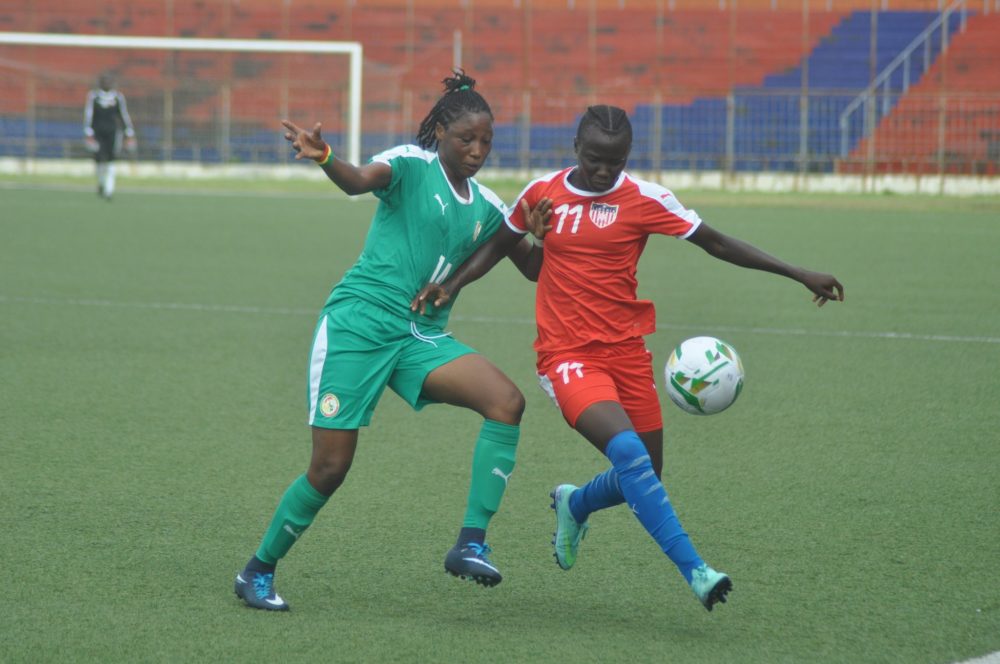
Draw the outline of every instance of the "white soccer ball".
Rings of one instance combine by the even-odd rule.
[[[709,415],[721,412],[733,404],[743,388],[744,371],[741,359],[732,346],[714,337],[701,336],[684,340],[673,350],[665,365],[666,390],[671,400],[685,412],[700,415]]]

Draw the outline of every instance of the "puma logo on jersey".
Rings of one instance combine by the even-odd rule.
[[[445,210],[448,204],[449,203],[444,203],[439,194],[435,194],[434,197],[437,201],[441,207],[441,212],[443,216],[445,214]]]
[[[492,474],[500,477],[505,481],[505,487],[508,483],[513,471],[509,472],[511,473],[504,474],[499,468],[495,467],[492,470]]]
[[[475,225],[473,234],[472,239],[474,243],[478,238],[481,233],[482,229],[482,222],[477,220]]]

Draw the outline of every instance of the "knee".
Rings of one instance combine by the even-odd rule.
[[[525,407],[525,397],[517,387],[512,384],[510,384],[500,397],[495,399],[488,410],[484,415],[488,419],[490,419],[507,424],[516,425],[520,423]]]
[[[638,435],[634,431],[628,430],[615,435],[608,443],[605,449],[605,453],[616,467],[625,466],[635,467],[640,459],[650,460],[648,451]]]
[[[328,496],[337,490],[345,480],[352,463],[352,458],[344,458],[329,454],[320,456],[314,454],[307,475],[309,481],[319,493]]]

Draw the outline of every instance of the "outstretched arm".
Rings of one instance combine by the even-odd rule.
[[[296,151],[296,159],[312,159],[320,165],[327,177],[346,193],[350,195],[358,195],[389,186],[392,176],[392,168],[385,163],[375,162],[359,167],[338,158],[329,151],[329,147],[321,135],[321,123],[316,123],[310,132],[287,120],[282,120],[282,124],[286,129],[284,136]]]
[[[833,275],[816,272],[792,266],[768,254],[745,242],[722,233],[703,223],[687,239],[715,257],[741,267],[766,271],[790,278],[801,283],[814,294],[813,300],[818,306],[822,306],[829,300],[844,301],[844,288]]]

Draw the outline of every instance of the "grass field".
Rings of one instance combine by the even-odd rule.
[[[667,443],[664,479],[679,514],[703,556],[735,579],[730,602],[708,614],[626,509],[597,514],[573,572],[560,571],[551,558],[549,492],[557,482],[584,482],[606,463],[565,424],[533,379],[533,290],[506,264],[462,294],[450,329],[479,349],[516,380],[528,399],[516,472],[489,536],[505,582],[488,590],[447,577],[441,564],[462,517],[476,416],[440,405],[416,414],[389,392],[364,432],[350,478],[279,568],[278,588],[294,609],[280,616],[247,610],[232,596],[232,578],[256,547],[281,492],[307,465],[309,446],[304,407],[306,359],[316,314],[330,288],[358,254],[374,204],[337,198],[322,183],[309,191],[140,191],[126,180],[110,205],[87,189],[31,187],[9,180],[0,184],[0,537],[7,559],[0,617],[0,661],[663,662],[950,662],[1000,651],[1000,320],[1000,201],[925,198],[681,195],[712,224],[788,260],[835,273],[846,286],[847,302],[816,309],[806,291],[793,282],[715,262],[687,242],[651,239],[640,268],[641,294],[657,302],[660,330],[648,340],[660,366],[675,343],[689,335],[714,334],[734,343],[746,363],[747,386],[733,409],[708,419],[686,415],[664,399]]]

